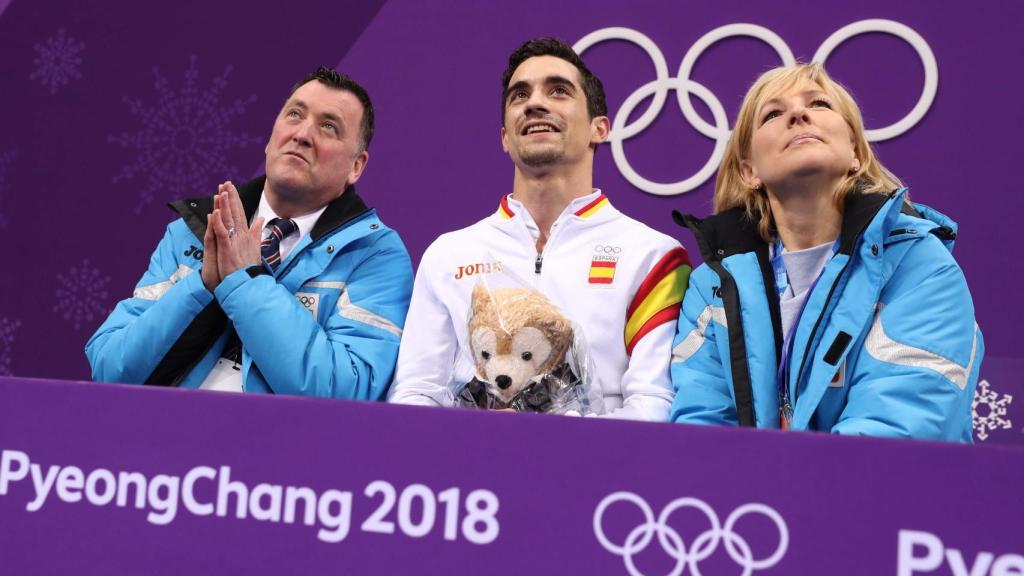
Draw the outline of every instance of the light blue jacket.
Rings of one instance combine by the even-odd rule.
[[[844,434],[917,438],[972,442],[972,402],[984,348],[965,278],[951,254],[957,225],[933,209],[905,203],[905,189],[889,195],[850,193],[846,204],[838,252],[826,265],[795,328],[792,359],[789,365],[790,396],[795,399],[791,429],[828,431]],[[780,427],[777,373],[782,345],[777,289],[768,256],[768,246],[739,208],[702,220],[677,215],[695,234],[706,262],[693,272],[683,303],[673,350],[672,376],[676,394],[670,418],[676,422]]]
[[[191,199],[171,204],[182,217],[169,225],[131,299],[122,300],[85,347],[95,381],[151,384],[195,388],[203,382],[224,350],[233,327],[244,346],[241,366],[244,391],[355,399],[382,399],[392,378],[412,285],[412,269],[408,254],[397,234],[383,224],[351,188],[329,205],[310,232],[271,275],[263,266],[239,270],[224,278],[213,294],[205,288],[200,274],[206,215],[212,211],[212,198]],[[256,212],[265,179],[260,178],[239,188],[248,218]]]

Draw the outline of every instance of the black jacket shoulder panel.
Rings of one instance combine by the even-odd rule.
[[[703,257],[705,261],[719,261],[732,255],[755,251],[767,245],[758,233],[756,223],[747,216],[743,208],[735,208],[702,219],[689,215],[682,215],[675,220],[682,221],[695,235]]]
[[[204,238],[207,226],[207,216],[214,210],[213,194],[208,196],[180,199],[168,203],[168,207],[182,218],[200,241]],[[247,220],[251,221],[258,209],[265,182],[265,175],[244,183],[237,188],[244,208]]]
[[[314,241],[347,222],[370,211],[363,200],[356,194],[354,186],[349,186],[344,193],[330,203],[317,221],[311,233]],[[202,241],[207,227],[207,217],[213,210],[213,195],[175,200],[167,205],[182,218],[197,237]],[[251,221],[257,212],[266,181],[266,176],[261,176],[237,186],[247,219]]]
[[[213,198],[211,197],[190,198],[178,200],[168,203],[168,207],[179,215],[185,222],[193,233],[201,242],[204,238],[207,226],[206,216],[213,211]]]
[[[330,202],[316,223],[311,231],[311,240],[316,241],[346,223],[355,219],[369,211],[370,209],[356,192],[354,185],[350,185],[339,197]]]
[[[839,252],[847,255],[851,254],[860,235],[872,220],[885,203],[891,198],[888,194],[864,193],[853,190],[846,196],[842,225],[840,235],[840,243]]]

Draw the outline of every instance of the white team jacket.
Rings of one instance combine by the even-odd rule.
[[[542,254],[536,252],[536,225],[523,205],[509,196],[503,197],[497,212],[467,228],[442,235],[427,249],[420,263],[400,349],[395,380],[388,396],[391,402],[426,405],[446,405],[451,401],[450,386],[471,380],[475,372],[467,328],[473,285],[499,275],[516,277],[548,296],[570,319],[583,328],[594,372],[590,381],[602,392],[606,412],[615,417],[654,421],[666,421],[674,395],[670,375],[671,345],[690,266],[686,251],[675,240],[619,212],[599,190],[590,195],[574,200],[554,223]]]

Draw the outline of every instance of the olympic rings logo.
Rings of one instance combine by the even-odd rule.
[[[595,245],[595,253],[613,254],[617,254],[621,253],[621,247],[609,246],[599,245]]]
[[[641,32],[626,27],[609,27],[592,32],[575,43],[574,48],[579,55],[594,45],[607,40],[624,40],[636,44],[647,53],[655,67],[656,79],[642,86],[630,95],[615,114],[609,138],[614,161],[621,174],[633,185],[648,193],[664,196],[683,194],[696,188],[708,180],[720,165],[731,130],[726,113],[720,101],[709,89],[689,77],[699,56],[712,44],[729,37],[747,36],[762,40],[775,50],[784,65],[795,64],[795,56],[782,38],[768,28],[748,23],[737,23],[719,27],[703,35],[685,54],[676,77],[670,79],[665,58],[656,44]],[[678,103],[687,121],[703,135],[716,142],[707,163],[691,177],[672,183],[660,183],[644,178],[631,166],[624,153],[623,143],[648,127],[662,111],[669,90],[675,90]],[[852,23],[837,30],[822,43],[811,60],[823,64],[837,46],[852,37],[869,32],[881,32],[897,36],[914,48],[923,63],[925,75],[922,93],[912,110],[900,120],[883,128],[866,130],[867,139],[872,142],[891,139],[907,131],[921,120],[933,102],[937,91],[938,69],[934,54],[928,44],[916,31],[901,23],[884,19],[868,19]],[[714,124],[710,124],[698,115],[689,98],[691,94],[702,100],[713,116]],[[647,110],[632,123],[626,124],[636,105],[653,94],[653,99]]]
[[[632,492],[620,491],[606,496],[596,507],[593,522],[594,531],[598,540],[606,550],[623,558],[626,569],[631,576],[645,576],[637,568],[633,559],[634,555],[644,550],[656,535],[663,550],[677,561],[668,576],[680,576],[688,566],[693,576],[700,576],[698,564],[712,555],[721,541],[729,557],[743,569],[742,576],[750,576],[754,571],[774,567],[782,558],[788,549],[789,539],[788,527],[779,513],[769,506],[759,503],[750,503],[739,506],[727,517],[723,526],[714,510],[702,500],[691,497],[678,498],[667,505],[656,519],[650,505],[640,496]],[[779,531],[779,544],[772,554],[762,559],[755,559],[750,544],[733,530],[738,520],[749,514],[761,514],[773,522]],[[631,530],[622,545],[611,542],[605,534],[603,526],[603,515],[608,507],[620,501],[629,502],[637,506],[643,514],[645,522]],[[698,536],[687,547],[679,533],[667,523],[672,513],[682,508],[693,508],[703,513],[709,521],[710,528]]]

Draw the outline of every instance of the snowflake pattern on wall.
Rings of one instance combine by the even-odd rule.
[[[83,325],[89,325],[108,314],[110,310],[106,303],[108,298],[107,285],[110,281],[110,277],[105,275],[86,259],[79,265],[57,275],[57,286],[53,310],[58,313],[77,330]]]
[[[252,96],[229,103],[221,101],[232,70],[231,65],[206,88],[200,88],[196,56],[192,56],[181,89],[175,90],[158,68],[154,66],[156,100],[148,104],[126,97],[122,99],[139,123],[137,131],[109,137],[108,141],[134,150],[137,156],[112,179],[114,183],[141,179],[142,184],[135,210],[137,214],[158,195],[163,198],[201,195],[215,191],[200,189],[205,184],[236,178],[241,174],[229,163],[227,155],[230,150],[261,143],[261,139],[233,128],[232,124],[256,98]]]
[[[81,78],[80,67],[82,63],[82,52],[85,47],[84,43],[72,37],[67,36],[64,29],[60,29],[57,34],[40,43],[34,45],[36,56],[33,62],[34,67],[29,79],[37,81],[49,89],[51,95],[55,95],[61,87]]]
[[[4,208],[4,199],[8,193],[8,184],[10,167],[17,155],[16,150],[8,150],[0,153],[0,230],[6,229],[8,224],[7,218],[3,212]]]
[[[19,320],[11,320],[7,318],[0,318],[0,375],[12,375],[10,368],[10,364],[12,356],[12,350],[15,339],[16,333],[21,324]]]
[[[978,384],[972,406],[973,424],[977,440],[985,441],[992,430],[1012,428],[1012,423],[1007,417],[1007,407],[1012,401],[1012,395],[999,393],[990,389],[990,384],[985,380],[981,380]]]

